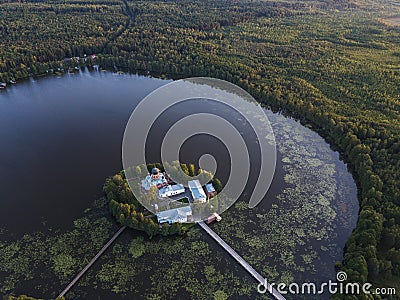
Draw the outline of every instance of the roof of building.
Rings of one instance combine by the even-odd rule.
[[[200,180],[193,180],[188,182],[188,185],[194,199],[201,199],[199,198],[205,199],[206,197],[206,196],[202,187],[199,181]]]
[[[158,184],[162,184],[167,183],[167,181],[164,176],[164,175],[159,176],[159,178],[155,178],[153,179],[151,175],[147,175],[146,178],[141,181],[141,183],[142,187],[146,190],[148,190],[150,189],[152,185],[157,186]]]
[[[206,196],[204,195],[204,191],[203,193],[200,191],[203,191],[196,188],[193,189],[191,189],[192,194],[194,199],[206,198]]]
[[[168,185],[160,189],[160,193],[164,193],[168,191],[184,191],[185,189],[183,185],[181,184],[176,184],[172,185]]]
[[[184,206],[182,207],[181,207],[164,211],[160,212],[156,214],[158,219],[158,221],[165,220],[163,221],[171,220],[169,221],[174,221],[178,220],[182,218],[186,218],[188,215],[192,215],[192,210],[190,206]]]
[[[211,193],[215,192],[215,189],[213,185],[211,184],[213,183],[210,183],[205,185],[207,192]]]
[[[197,189],[201,188],[201,185],[199,180],[191,180],[193,181],[188,181],[188,184],[189,188],[199,188]]]

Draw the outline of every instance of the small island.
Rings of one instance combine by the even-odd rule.
[[[185,187],[181,184],[176,184],[168,175],[165,171],[162,165],[158,163],[139,166],[121,172],[107,179],[104,185],[103,190],[109,203],[110,212],[120,224],[137,230],[144,231],[151,238],[157,235],[161,235],[166,236],[170,235],[183,234],[195,223],[192,217],[193,212],[190,204],[197,204],[193,206],[199,209],[206,209],[210,212],[210,216],[204,221],[209,222],[216,220],[220,220],[220,216],[215,212],[218,204],[217,195],[222,189],[222,184],[217,178],[213,178],[209,173],[200,169],[196,170],[193,164],[186,164],[174,162],[175,167],[180,167],[186,175],[190,176],[201,175],[205,178],[209,178],[209,182],[203,188],[198,180],[193,180],[188,182],[188,187]],[[141,178],[140,190],[147,205],[151,205],[157,213],[155,215],[141,204],[132,192],[128,183],[126,176],[131,177]]]

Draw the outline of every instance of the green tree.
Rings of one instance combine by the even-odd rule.
[[[214,294],[214,300],[224,300],[228,299],[228,295],[222,290],[217,290]]]

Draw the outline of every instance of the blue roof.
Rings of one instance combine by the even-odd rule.
[[[173,191],[181,190],[185,188],[184,187],[182,184],[176,184],[174,185],[170,185]]]
[[[207,192],[211,192],[209,193],[215,192],[215,189],[213,185],[212,184],[211,182],[210,184],[206,184],[206,188]]]
[[[193,188],[191,189],[193,197],[193,198],[197,199],[201,198],[205,198],[205,196],[200,192],[198,188]]]
[[[202,187],[199,181],[200,180],[193,180],[188,182],[188,185],[194,199],[206,199],[206,196]]]

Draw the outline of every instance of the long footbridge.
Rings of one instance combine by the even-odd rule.
[[[77,275],[66,287],[59,295],[58,298],[60,298],[64,296],[79,280],[84,274],[96,261],[106,250],[117,238],[126,228],[126,226],[122,226],[112,237],[100,250],[91,260]]]
[[[285,298],[270,284],[255,270],[234,250],[216,233],[207,225],[202,221],[197,223],[223,248],[249,273],[256,279],[258,283],[262,284],[266,289],[275,299],[280,300],[285,300]],[[118,237],[126,228],[126,226],[122,226],[112,237],[100,250],[92,259],[76,276],[66,287],[59,295],[58,298],[63,297],[80,279],[85,273],[96,261],[106,250]]]
[[[250,265],[234,250],[216,233],[207,225],[202,221],[197,223],[213,238],[213,239],[233,257],[244,269],[248,272],[261,284],[266,288],[275,299],[282,300],[286,300],[272,285],[268,283],[264,277],[263,277]]]

